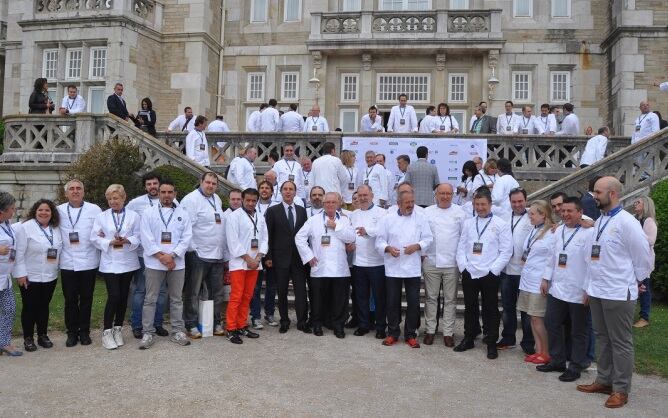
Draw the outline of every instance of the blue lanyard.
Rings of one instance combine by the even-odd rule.
[[[122,229],[124,222],[126,214],[125,208],[123,208],[121,212],[122,213],[122,217],[120,220],[120,224],[117,220],[118,217],[120,217],[120,214],[114,216],[114,212],[112,208],[112,219],[114,222],[115,228],[118,234],[119,233],[120,233]]]
[[[35,221],[39,228],[52,246],[53,246],[54,239],[53,232],[51,225],[49,225],[49,231],[51,235],[49,236],[36,219]]]
[[[478,240],[480,240],[482,236],[491,222],[492,220],[493,214],[490,214],[489,219],[485,225],[481,233],[480,229],[479,231],[479,226],[478,221],[480,217],[479,214],[476,218],[476,229],[478,236]]]
[[[214,210],[214,212],[217,212],[217,210],[215,202],[215,198],[212,194],[211,199],[211,200],[205,195],[201,189],[202,188],[198,188],[198,190],[200,193],[210,205],[211,205]],[[211,201],[212,199],[213,201],[213,202]]]
[[[373,171],[375,167],[375,163],[370,169],[365,170],[366,176],[365,178],[368,179],[370,175]],[[352,179],[352,172],[351,174],[351,181]]]
[[[12,248],[15,244],[15,240],[13,232],[10,223],[9,225],[9,221],[5,221],[4,224],[5,226],[6,224],[7,228],[1,225],[0,226],[5,233],[6,234],[11,238],[12,242]]]
[[[514,234],[514,230],[517,226],[523,217],[526,213],[526,209],[519,217],[517,222],[513,223],[514,217],[514,213],[511,214],[511,234]]]
[[[296,164],[297,163],[293,161],[293,163],[291,167],[287,159],[284,159],[287,167],[289,168],[290,174],[292,174],[295,166]]]
[[[147,197],[150,207],[153,207],[153,203],[152,200],[148,194],[147,193]]]
[[[406,111],[406,108],[405,107],[401,108],[403,107],[399,107],[399,110],[402,117],[403,118]]]
[[[575,229],[575,230],[567,241],[565,241],[565,233],[566,225],[563,226],[562,231],[562,237],[563,247],[563,251],[565,251],[567,246],[571,241],[575,235],[579,230],[581,226],[578,224]]]
[[[327,234],[328,230],[328,228],[326,224],[326,214],[323,209],[322,213],[323,217],[323,221],[325,230],[325,234]],[[337,211],[335,214],[335,219],[339,219],[340,217],[339,213]]]
[[[645,114],[644,115],[641,119],[639,116],[639,120],[638,125],[640,126],[649,113],[649,112]]]
[[[598,229],[597,233],[596,242],[598,242],[601,236],[611,219],[622,210],[622,206],[619,206],[609,211],[609,217],[603,226],[601,227],[602,220],[602,216],[599,220]]]
[[[79,211],[75,222],[72,221],[72,218],[70,214],[70,208],[71,206],[68,202],[67,207],[67,212],[70,223],[73,229],[74,229],[80,218],[83,211],[83,208],[84,204],[83,201]]]
[[[530,251],[531,248],[533,244],[534,244],[538,237],[537,236],[534,240],[533,238],[537,235],[539,230],[542,228],[543,224],[534,227],[533,231],[530,232],[529,237],[527,244],[527,251]]]
[[[174,208],[172,211],[166,223],[165,220],[161,208],[162,210],[162,205],[160,205],[159,208],[159,212],[162,222],[167,230],[168,228],[168,226],[171,221],[172,218],[175,211]]]

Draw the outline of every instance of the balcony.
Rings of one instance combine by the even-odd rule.
[[[504,42],[501,27],[501,9],[491,10],[446,10],[406,12],[384,11],[372,11],[329,13],[311,13],[311,32],[307,43],[309,50],[328,51],[347,51],[352,52],[385,50],[389,51],[422,49],[429,50],[439,50],[476,49],[481,50],[500,49]]]

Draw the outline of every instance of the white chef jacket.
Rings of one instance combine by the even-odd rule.
[[[387,193],[388,197],[385,204],[397,203],[396,200],[397,196],[396,195],[395,185],[398,185],[398,175],[395,175],[390,169],[384,168],[387,179]],[[405,176],[402,172],[402,177]]]
[[[482,171],[473,179],[473,183],[472,188],[474,193],[479,187],[484,186],[489,186],[491,185],[495,187],[496,183],[499,179],[499,177],[497,174],[490,176]]]
[[[513,243],[512,255],[504,270],[504,272],[508,275],[520,276],[523,268],[523,264],[521,260],[523,252],[523,246],[527,236],[534,227],[531,225],[527,210],[521,215],[517,215],[513,212],[504,214],[504,220],[509,224],[512,236],[512,245]]]
[[[430,118],[429,122],[430,128],[429,132],[440,133],[448,132],[456,129],[458,132],[459,126],[457,120],[450,115],[444,116],[439,116],[437,115]]]
[[[465,203],[472,201],[475,190],[473,187],[474,183],[473,180],[475,179],[468,177],[458,186],[463,187],[467,190],[466,196],[462,196],[461,194],[457,193],[457,204],[461,206]]]
[[[660,131],[660,122],[658,116],[654,113],[650,111],[648,113],[639,115],[636,119],[634,123],[634,131],[632,137],[631,143],[634,144],[646,138],[656,132]]]
[[[111,208],[97,215],[89,237],[91,242],[97,249],[101,250],[101,256],[99,270],[102,273],[108,273],[119,274],[134,271],[140,269],[139,256],[138,250],[141,242],[140,221],[141,217],[135,212],[126,208],[119,214],[113,213]],[[129,239],[130,244],[125,244],[120,248],[114,248],[110,243],[118,232],[119,236]],[[116,228],[120,226],[120,231]]]
[[[342,188],[341,195],[344,203],[348,204],[352,204],[352,196],[355,191],[360,184],[359,173],[356,166],[350,167],[344,167],[347,173],[347,180],[348,180]],[[352,183],[352,189],[350,188]]]
[[[183,132],[190,132],[194,130],[195,117],[194,115],[189,119],[186,125],[186,116],[183,114],[175,118],[168,126],[168,131]]]
[[[512,175],[506,174],[498,177],[491,192],[492,203],[502,211],[511,212],[511,208],[509,196],[510,191],[519,187],[519,184]]]
[[[10,262],[10,254],[5,255],[0,255],[0,291],[12,288],[12,284],[10,274],[17,278],[16,274],[12,274],[16,266],[15,260]],[[17,228],[21,228],[21,224],[17,223],[11,225],[7,222],[1,225],[0,234],[0,246],[7,246],[16,251],[16,246]]]
[[[361,267],[369,267],[382,266],[384,263],[384,257],[376,251],[375,244],[379,220],[386,215],[386,210],[376,205],[373,205],[367,210],[358,209],[352,212],[351,217],[352,226],[355,231],[360,227],[364,227],[367,235],[361,236],[356,233],[355,243],[356,247],[353,260],[353,265]]]
[[[209,123],[206,129],[209,132],[230,132],[229,125],[228,127],[227,123],[221,120],[216,119]]]
[[[425,115],[425,116],[420,122],[419,120],[419,125],[418,132],[421,133],[431,133],[432,127],[432,125],[431,120],[435,117],[431,115]]]
[[[448,208],[444,209],[435,204],[426,208],[424,213],[430,227],[433,237],[433,242],[427,252],[427,257],[430,263],[437,268],[449,268],[456,267],[456,256],[458,244],[464,223],[467,218],[465,213],[459,206],[452,204]]]
[[[260,132],[276,132],[280,131],[280,126],[281,122],[280,115],[277,109],[273,107],[267,107],[260,115]]]
[[[532,115],[527,119],[523,114],[520,118],[520,122],[518,128],[518,133],[524,135],[532,135],[536,134],[541,135],[545,132],[544,124],[541,123],[539,119]]]
[[[86,103],[82,96],[78,95],[72,100],[67,94],[62,100],[61,104],[61,108],[64,108],[68,110],[68,114],[72,115],[77,113],[81,113],[86,111]]]
[[[608,138],[603,135],[596,135],[588,140],[580,160],[580,164],[591,165],[604,158],[608,142]]]
[[[62,249],[62,239],[59,227],[49,227],[45,231],[35,219],[31,219],[24,222],[21,228],[16,228],[16,264],[13,275],[15,278],[28,276],[28,282],[37,282],[44,283],[56,280],[58,275],[59,261]],[[47,260],[47,252],[50,248],[57,249],[57,256],[56,260]],[[52,237],[52,244],[46,236]]]
[[[504,135],[510,135],[518,133],[519,128],[521,121],[521,116],[513,113],[509,116],[505,112],[497,117],[497,134]]]
[[[261,127],[260,120],[261,111],[257,110],[252,112],[249,116],[247,120],[246,127],[246,131],[249,132],[259,132]]]
[[[378,225],[376,240],[376,250],[383,256],[385,263],[385,277],[404,278],[421,278],[421,256],[425,256],[433,241],[433,235],[424,212],[413,211],[409,216],[400,215],[398,210],[388,211],[387,215],[381,219]],[[386,246],[391,246],[400,250],[400,256],[396,258],[385,252]],[[405,247],[413,244],[419,244],[421,249],[409,255],[405,254]]]
[[[596,220],[593,229],[597,232],[589,238],[584,249],[585,253],[591,255],[593,245],[600,245],[600,257],[597,261],[589,257],[587,277],[584,288],[588,296],[612,300],[636,300],[638,295],[638,283],[649,276],[653,268],[651,264],[651,251],[645,234],[638,220],[624,210],[620,210],[617,214],[611,217],[603,214]],[[600,236],[597,241],[599,230]]]
[[[206,167],[210,166],[209,153],[209,148],[205,133],[202,131],[193,130],[188,133],[185,140],[186,154],[190,159],[199,164]]]
[[[533,227],[525,239],[522,249],[523,253],[528,252],[525,262],[522,269],[519,289],[528,292],[536,294],[540,294],[540,286],[543,278],[548,278],[552,271],[551,267],[551,263],[554,253],[554,234],[548,229],[546,233],[539,239],[536,238],[541,235],[540,228]]]
[[[309,116],[306,120],[302,131],[308,133],[313,132],[329,132],[329,127],[326,118],[322,117],[315,117]]]
[[[549,265],[551,273],[547,272],[544,278],[550,282],[549,292],[553,297],[566,302],[582,304],[584,293],[583,289],[587,271],[590,254],[586,253],[585,248],[586,242],[596,233],[594,228],[568,228],[564,223],[555,230],[555,236],[552,261]],[[567,255],[566,264],[563,268],[559,266],[559,257],[562,253]]]
[[[268,233],[265,218],[256,211],[251,217],[243,207],[230,213],[227,221],[225,234],[230,255],[229,268],[230,271],[243,270],[249,270],[247,264],[241,256],[248,255],[255,258],[258,253],[266,254],[268,250]],[[251,247],[252,239],[258,239],[258,249],[252,249]],[[262,270],[262,263],[257,270]]]
[[[384,132],[385,130],[382,124],[383,120],[380,115],[376,115],[375,120],[372,122],[368,113],[361,118],[360,123],[360,132]]]
[[[62,204],[57,207],[59,214],[60,221],[59,228],[61,235],[63,246],[60,256],[60,268],[64,270],[81,271],[90,270],[98,268],[100,261],[100,253],[90,240],[90,235],[95,219],[102,211],[97,205],[87,202],[83,202],[80,208],[69,207],[69,203]],[[69,238],[72,232],[78,232],[79,244],[71,245]]]
[[[313,180],[311,186],[319,186],[323,188],[326,193],[331,192],[335,192],[340,194],[343,187],[347,187],[347,183],[349,179],[348,174],[340,159],[332,155],[324,155],[317,158],[312,164],[311,176]]]
[[[476,216],[465,221],[457,251],[457,264],[460,272],[466,270],[470,273],[472,280],[484,277],[489,273],[498,276],[510,259],[512,252],[512,243],[508,238],[510,234],[510,226],[499,215],[494,215],[490,218],[480,218]],[[473,254],[473,247],[475,242],[481,242],[483,246],[481,254]],[[481,234],[480,238],[476,228],[477,221]],[[483,232],[488,221],[487,229]]]
[[[558,135],[570,135],[574,136],[581,135],[580,127],[579,122],[579,118],[573,113],[568,114],[570,115],[565,116],[561,124],[561,130],[555,133]]]
[[[192,233],[189,251],[195,251],[200,259],[222,261],[224,258],[224,253],[226,249],[225,230],[225,220],[223,214],[222,202],[219,196],[214,192],[211,197],[206,197],[198,188],[184,197],[181,203],[181,207],[187,212],[190,218]],[[218,222],[215,220],[218,215]]]
[[[304,132],[304,120],[301,114],[297,112],[291,110],[287,112],[280,116],[281,122],[281,128],[282,132]]]
[[[310,218],[314,216],[321,215],[324,209],[323,207],[319,208],[310,207],[306,210],[307,214],[307,218]]]
[[[140,224],[141,234],[141,242],[143,249],[143,255],[146,268],[157,270],[167,271],[167,267],[165,266],[153,255],[159,252],[177,255],[174,259],[176,265],[174,270],[180,270],[185,268],[185,254],[189,247],[192,236],[192,229],[189,216],[182,207],[178,206],[171,208],[163,207],[159,203],[147,209],[142,215]],[[171,232],[171,244],[161,244],[161,236],[162,232]]]
[[[336,214],[336,226],[334,230],[325,227],[327,217],[324,212],[317,216],[310,217],[295,236],[295,242],[302,261],[305,264],[317,257],[317,264],[311,267],[310,274],[312,278],[350,277],[350,272],[345,244],[355,242],[355,232],[350,223],[350,219],[345,215]],[[330,245],[321,245],[322,237],[326,235],[330,237]]]
[[[406,105],[405,108],[400,108],[399,104],[392,107],[389,118],[387,128],[387,132],[399,132],[403,133],[414,132],[418,132],[418,128],[417,117],[414,108],[410,105]],[[404,120],[404,124],[400,124],[402,119]]]
[[[302,169],[300,163],[294,160],[281,159],[274,164],[273,169],[276,173],[277,177],[277,184],[279,192],[284,182],[289,180],[291,175],[293,177],[293,181],[296,186],[296,192],[297,196],[303,195],[304,182]]]
[[[377,205],[379,204],[381,200],[388,201],[388,181],[385,169],[382,165],[376,163],[371,166],[366,167],[357,173],[358,181],[357,179],[358,184],[368,184],[371,188],[373,192],[373,203]]]
[[[236,157],[231,162],[229,167],[227,179],[231,182],[239,187],[242,191],[248,188],[257,188],[257,184],[255,176],[255,169],[252,163],[245,157]]]
[[[548,134],[557,132],[557,123],[556,118],[554,114],[548,113],[547,117],[542,115],[536,116],[536,123],[540,125],[542,130],[542,134]]]
[[[266,212],[268,208],[276,205],[280,203],[275,201],[274,201],[270,198],[268,202],[264,202],[259,199],[258,200],[256,206],[256,210],[260,216],[265,217],[266,217]]]

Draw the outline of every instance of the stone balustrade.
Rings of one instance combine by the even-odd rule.
[[[60,19],[88,17],[98,17],[101,15],[129,17],[149,26],[154,27],[160,26],[161,13],[156,13],[161,11],[162,6],[154,0],[34,0],[34,13],[36,19],[53,18]]]

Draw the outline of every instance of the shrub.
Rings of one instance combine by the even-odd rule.
[[[143,158],[137,146],[128,139],[113,139],[108,141],[95,144],[74,163],[70,167],[67,172],[67,180],[75,178],[83,182],[85,190],[85,200],[98,205],[102,208],[108,208],[105,192],[109,184],[122,184],[125,189],[128,199],[140,193],[142,189],[137,173],[143,166]],[[64,201],[64,193],[59,200]]]
[[[665,180],[655,185],[650,195],[654,202],[656,207],[656,219],[658,227],[658,233],[656,243],[654,248],[656,256],[656,268],[652,275],[652,279],[653,297],[658,300],[668,300],[668,180]]]
[[[171,179],[174,183],[177,194],[177,198],[180,200],[199,186],[199,179],[195,176],[178,167],[169,165],[164,165],[156,168],[154,171],[162,177]],[[229,201],[228,196],[220,192],[218,194],[222,201],[223,208],[229,207]]]

